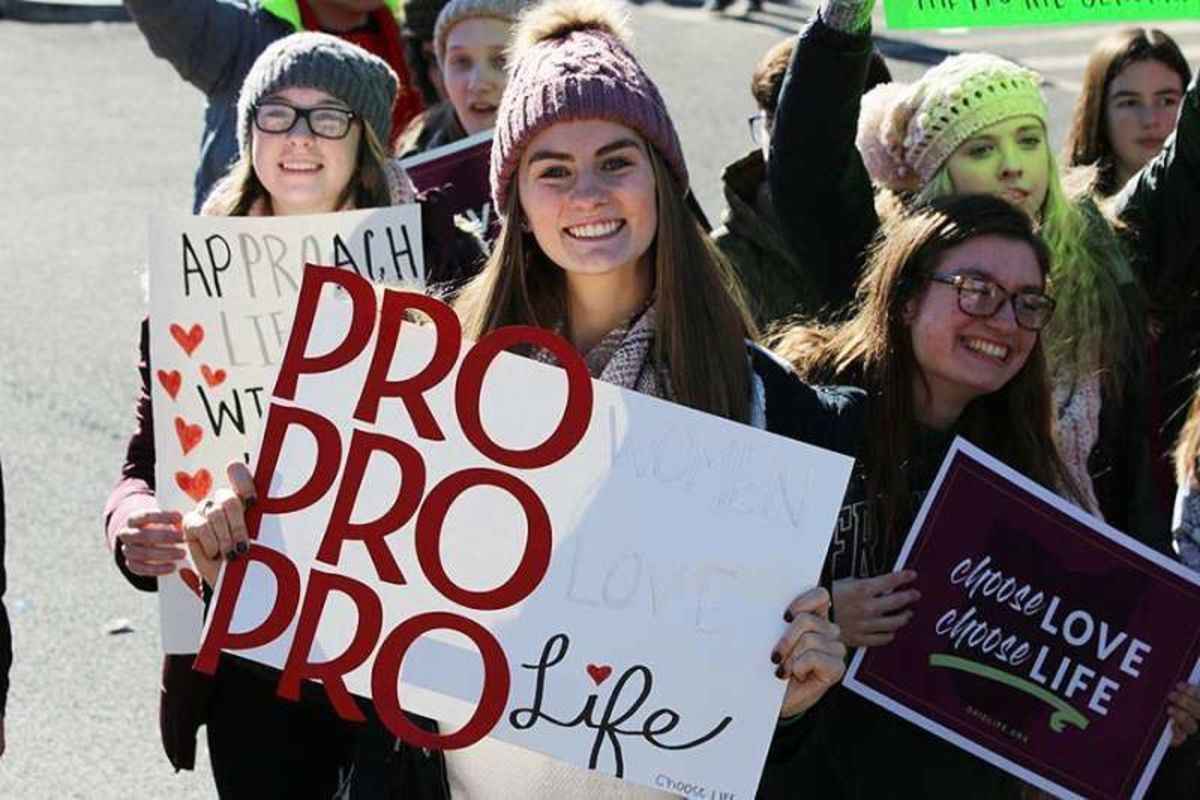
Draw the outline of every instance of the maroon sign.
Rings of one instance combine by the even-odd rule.
[[[452,213],[464,217],[483,231],[488,242],[494,241],[499,231],[499,219],[491,203],[489,174],[492,134],[490,130],[409,158],[401,162],[419,192],[437,190],[445,193]]]
[[[1200,581],[1185,569],[1081,511],[960,439],[950,451],[895,566],[917,571],[921,599],[913,608],[914,616],[890,645],[859,650],[846,676],[845,686],[982,758],[1060,797],[1140,798],[1168,745],[1166,694],[1180,681],[1194,681],[1200,670]]]

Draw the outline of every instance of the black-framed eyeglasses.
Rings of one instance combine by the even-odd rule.
[[[751,138],[754,143],[761,146],[768,141],[767,122],[767,116],[765,111],[760,110],[748,117],[748,122]]]
[[[986,318],[994,316],[1007,301],[1011,302],[1017,325],[1028,330],[1039,331],[1047,325],[1053,316],[1055,301],[1044,293],[1028,289],[1011,292],[990,279],[970,275],[942,273],[930,273],[925,276],[928,280],[956,287],[959,308],[963,313],[973,317]]]
[[[328,106],[320,106],[309,108],[299,108],[282,102],[273,101],[257,104],[254,108],[254,125],[262,132],[280,134],[290,132],[300,119],[304,119],[309,130],[318,137],[335,140],[344,138],[348,134],[352,121],[358,116],[353,112],[343,108]]]

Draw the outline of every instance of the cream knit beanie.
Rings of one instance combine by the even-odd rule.
[[[948,58],[912,84],[893,83],[880,85],[863,96],[856,142],[872,180],[895,191],[919,191],[936,173],[958,146],[984,128],[1017,116],[1032,115],[1045,123],[1047,108],[1040,89],[1040,75],[993,54],[965,53]]]

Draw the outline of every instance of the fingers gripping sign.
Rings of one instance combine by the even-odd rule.
[[[131,573],[144,576],[161,576],[171,574],[180,566],[187,553],[180,527],[182,517],[179,512],[148,509],[131,515],[126,524],[117,534],[120,550],[126,565]]]
[[[221,560],[232,561],[249,550],[249,536],[245,515],[254,502],[256,495],[253,479],[246,465],[239,461],[228,464],[227,473],[230,488],[220,490],[211,498],[205,500],[183,518],[183,535],[197,569],[210,586],[215,585]]]
[[[829,621],[830,595],[824,588],[816,587],[798,596],[784,613],[784,619],[791,624],[772,650],[771,660],[776,666],[776,677],[788,680],[788,686],[779,716],[784,719],[799,715],[811,708],[844,675],[846,648],[840,639],[839,627]]]
[[[848,647],[864,647],[885,645],[892,641],[896,632],[911,620],[913,613],[909,607],[920,599],[920,591],[905,587],[918,577],[914,570],[904,570],[866,579],[846,579],[835,581],[833,588],[833,615],[842,631],[842,640]]]
[[[1168,714],[1171,720],[1171,746],[1177,747],[1183,744],[1186,739],[1195,734],[1200,726],[1200,686],[1181,683],[1168,696]]]

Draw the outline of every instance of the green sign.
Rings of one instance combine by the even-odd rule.
[[[1155,20],[1200,20],[1200,0],[886,0],[885,11],[887,26],[892,29],[919,29],[924,28],[1026,26],[1089,23],[1132,23]]]

